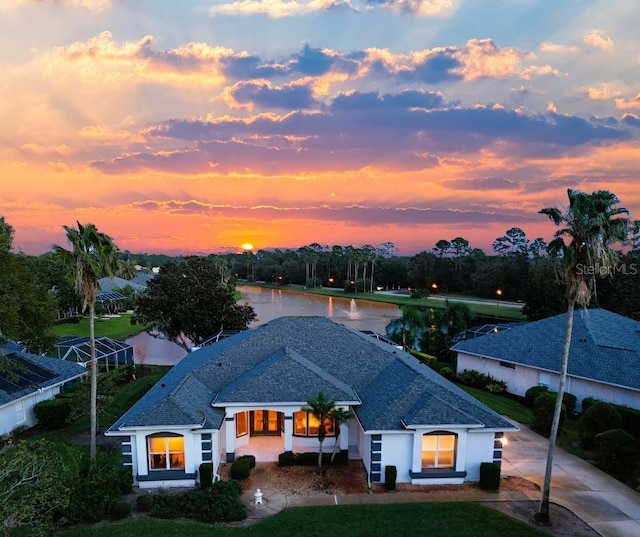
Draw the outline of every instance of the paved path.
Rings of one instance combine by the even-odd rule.
[[[640,494],[583,460],[556,447],[552,474],[551,501],[567,508],[605,537],[640,537]],[[518,425],[521,431],[509,434],[509,443],[504,450],[502,470],[503,475],[514,475],[530,480],[541,486],[543,482],[548,445],[547,440],[522,425]]]
[[[581,459],[557,447],[555,451],[551,493],[551,501],[570,510],[603,537],[640,537],[640,494]],[[386,493],[342,495],[289,496],[270,490],[268,480],[265,475],[258,472],[253,479],[255,487],[260,487],[264,501],[263,505],[255,506],[253,498],[255,488],[243,494],[243,502],[247,508],[249,519],[260,519],[275,513],[286,507],[355,504],[371,504],[442,501],[500,501],[515,502],[540,500],[540,491],[501,491],[495,494],[479,491],[460,492],[436,491],[420,493]],[[516,476],[524,478],[541,486],[543,482],[548,441],[519,423],[520,431],[508,435],[509,442],[504,451],[502,470],[503,476]]]

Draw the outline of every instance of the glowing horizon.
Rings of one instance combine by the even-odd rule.
[[[613,191],[635,219],[640,218],[640,78],[640,38],[628,23],[638,11],[634,0],[594,1],[588,5],[540,0],[506,3],[489,0],[344,1],[234,2],[225,0],[139,3],[126,0],[13,0],[2,4],[0,112],[4,136],[0,138],[0,213],[15,230],[14,249],[36,256],[65,241],[63,226],[90,222],[112,237],[121,250],[152,253],[201,254],[240,251],[243,243],[252,243],[252,250],[299,247],[313,243],[357,246],[393,242],[403,255],[431,249],[438,240],[461,236],[490,253],[492,242],[512,227],[521,227],[529,238],[550,240],[556,228],[538,210],[567,202],[566,188]]]

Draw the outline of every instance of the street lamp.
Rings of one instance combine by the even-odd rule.
[[[501,289],[497,289],[496,291],[497,299],[496,306],[499,306],[499,301],[502,296],[503,292]]]

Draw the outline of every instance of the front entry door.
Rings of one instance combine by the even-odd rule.
[[[282,429],[282,414],[276,411],[266,410],[256,410],[251,412],[251,435],[266,435],[279,436]]]

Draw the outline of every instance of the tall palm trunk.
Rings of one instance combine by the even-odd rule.
[[[89,317],[90,351],[91,360],[90,361],[91,372],[90,401],[90,457],[91,461],[95,461],[96,455],[97,433],[97,365],[94,324],[95,314],[95,306],[92,302],[89,306]]]
[[[569,354],[572,334],[573,320],[575,305],[575,301],[570,299],[568,304],[567,319],[565,330],[561,372],[556,402],[550,435],[544,482],[542,491],[542,495],[539,512],[536,514],[536,518],[543,522],[548,522],[549,518],[549,503],[551,479],[554,451],[559,427],[568,368]]]

